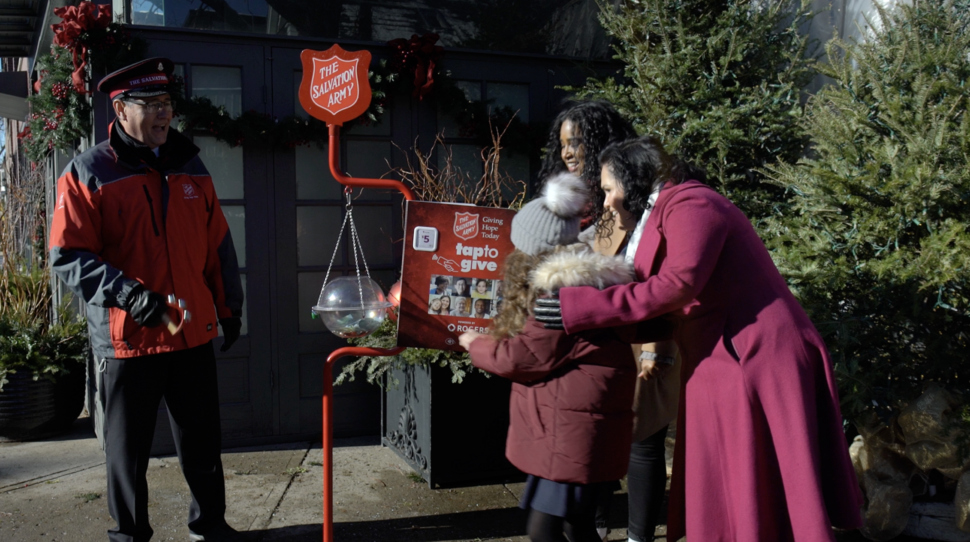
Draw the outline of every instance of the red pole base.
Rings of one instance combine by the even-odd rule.
[[[323,483],[323,542],[333,542],[333,439],[332,435],[333,425],[332,408],[333,390],[332,367],[334,362],[343,357],[350,356],[392,356],[401,353],[406,347],[399,347],[391,349],[382,349],[363,347],[343,347],[332,352],[326,360],[323,372],[322,425]]]

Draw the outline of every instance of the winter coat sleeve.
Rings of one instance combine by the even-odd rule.
[[[662,232],[666,239],[667,254],[657,274],[647,277],[644,281],[610,287],[601,291],[591,287],[562,288],[560,294],[564,326],[569,334],[588,329],[617,326],[650,320],[684,307],[697,297],[711,276],[730,229],[725,210],[712,198],[707,197],[706,190],[687,190],[674,195],[662,210]]]
[[[78,178],[78,173],[71,164],[58,180],[57,202],[52,219],[50,238],[50,260],[53,273],[67,285],[71,291],[89,304],[101,307],[123,307],[132,288],[138,285],[138,281],[125,277],[121,271],[101,259],[102,241],[101,235],[102,225],[100,203],[100,191],[94,190]]]
[[[490,336],[481,336],[471,343],[469,350],[472,363],[476,367],[519,383],[528,383],[541,380],[557,369],[573,361],[571,354],[572,341],[564,332],[544,329],[533,320],[529,320],[522,332],[514,337],[501,340],[497,340]]]
[[[211,193],[207,196],[213,203],[209,211],[207,230],[208,251],[204,273],[213,297],[219,319],[242,316],[242,309],[244,297],[237,255],[229,228],[212,184],[207,187]]]

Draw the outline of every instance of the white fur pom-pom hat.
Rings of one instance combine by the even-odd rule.
[[[574,174],[566,172],[550,177],[544,185],[541,195],[523,206],[513,218],[511,232],[511,240],[516,248],[530,255],[534,255],[557,246],[570,244],[576,242],[580,231],[580,218],[588,199],[588,191],[584,182]]]

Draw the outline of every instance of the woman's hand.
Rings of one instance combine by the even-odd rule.
[[[646,359],[640,359],[640,372],[637,376],[645,381],[648,381],[654,378],[662,377],[669,369],[670,365],[658,362],[654,360]]]
[[[676,362],[677,349],[676,344],[672,341],[660,341],[660,342],[644,345],[644,350],[641,351],[639,358],[640,372],[637,376],[646,381],[663,376]]]
[[[461,346],[467,351],[473,341],[482,335],[481,333],[474,331],[467,331],[460,335],[458,341],[460,346]]]

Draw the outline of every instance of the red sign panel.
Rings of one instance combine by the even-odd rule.
[[[370,53],[365,50],[349,52],[336,45],[324,51],[303,50],[301,54],[303,74],[299,91],[300,103],[309,114],[329,124],[341,125],[363,114],[370,105],[371,91],[367,75],[371,58]]]
[[[502,273],[505,259],[514,249],[510,236],[513,210],[470,206],[457,204],[408,201],[406,209],[405,241],[402,274],[402,285],[397,344],[402,346],[464,351],[457,343],[457,336],[468,330],[486,332],[491,320],[499,311],[503,302]]]

